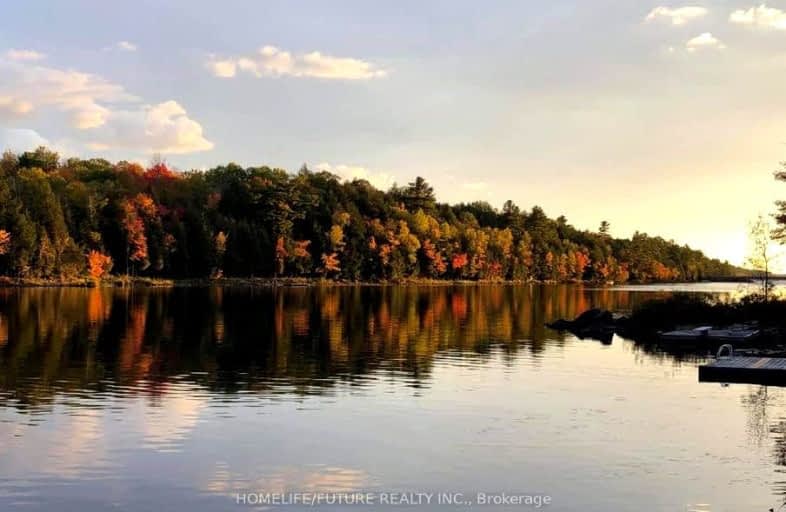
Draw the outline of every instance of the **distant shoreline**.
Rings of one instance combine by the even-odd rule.
[[[257,277],[187,278],[177,279],[142,277],[114,276],[106,279],[96,280],[89,278],[52,278],[54,279],[0,277],[0,288],[120,288],[125,287],[148,288],[189,288],[212,287],[282,288],[345,287],[360,286],[369,287],[392,286],[472,286],[542,284],[569,284],[613,287],[616,283],[589,281],[558,281],[520,280],[463,280],[416,278],[382,281],[354,281],[304,277],[263,278]],[[641,282],[629,281],[615,286],[631,285],[688,284],[706,282],[737,282],[742,283],[753,282],[749,277],[726,277],[724,278],[712,278],[700,281],[655,281]],[[784,278],[777,276],[772,278],[776,280]]]
[[[42,288],[46,287],[61,288],[106,288],[127,287],[150,288],[189,288],[210,287],[289,288],[340,287],[365,286],[369,287],[392,286],[441,286],[464,285],[504,285],[545,284],[547,283],[530,280],[461,280],[435,279],[406,279],[398,281],[356,281],[301,277],[266,278],[250,277],[197,278],[186,278],[178,279],[116,276],[98,281],[88,278],[59,279],[23,278],[0,277],[0,288]],[[577,282],[561,284],[581,284]],[[559,284],[554,282],[549,284]]]

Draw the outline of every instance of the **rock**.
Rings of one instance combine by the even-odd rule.
[[[615,325],[615,319],[611,312],[597,308],[593,308],[582,313],[573,320],[560,319],[554,322],[545,324],[548,327],[557,330],[581,329],[599,325]]]
[[[574,322],[562,319],[550,323],[546,323],[546,326],[550,328],[555,330],[562,331],[567,330],[573,326],[573,323]]]
[[[568,331],[580,338],[591,338],[599,340],[605,343],[611,343],[612,338],[618,324],[626,321],[625,317],[616,317],[609,311],[597,308],[593,308],[582,313],[573,320],[560,319],[554,322],[545,324],[549,328],[560,331]]]
[[[614,322],[613,316],[611,312],[597,308],[588,310],[581,314],[573,321],[573,325],[578,328],[590,326],[598,324],[613,324]]]

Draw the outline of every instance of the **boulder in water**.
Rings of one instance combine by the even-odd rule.
[[[610,311],[597,308],[593,308],[582,313],[573,320],[560,319],[554,322],[545,324],[549,328],[560,331],[567,331],[581,338],[591,338],[599,340],[605,343],[610,343],[617,326],[622,319],[616,318]]]

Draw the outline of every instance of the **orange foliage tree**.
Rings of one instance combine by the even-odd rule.
[[[158,162],[152,166],[144,172],[144,178],[149,181],[162,180],[173,180],[178,176],[163,162]]]
[[[283,236],[279,236],[276,243],[275,250],[276,275],[283,274],[285,269],[285,264],[288,253],[286,246],[285,241]]]
[[[422,242],[421,249],[424,257],[426,261],[428,274],[432,277],[438,277],[446,271],[447,266],[443,257],[435,245],[430,239],[427,239]]]
[[[469,261],[468,257],[466,253],[457,253],[452,257],[451,264],[451,268],[459,275]]]
[[[128,257],[130,261],[143,264],[145,267],[148,256],[147,237],[146,239],[144,222],[137,209],[137,207],[132,201],[124,200],[121,204],[122,225],[126,235],[126,240],[128,251]]]
[[[585,252],[581,251],[577,251],[574,253],[575,265],[575,279],[582,279],[585,271],[590,264],[590,259],[589,255]]]
[[[96,250],[92,250],[87,254],[88,271],[91,277],[95,279],[99,279],[107,275],[113,266],[113,262],[111,257]]]
[[[10,233],[4,230],[0,229],[0,255],[6,254],[9,250],[11,241],[11,237]]]
[[[308,248],[312,241],[309,240],[296,240],[294,244],[290,258],[298,273],[302,274],[307,272],[311,264],[311,255]]]
[[[135,196],[134,201],[137,211],[147,218],[151,218],[155,217],[158,213],[158,209],[152,197],[147,194],[140,193]]]
[[[213,242],[216,259],[215,263],[216,265],[212,272],[212,277],[221,277],[223,274],[223,261],[225,253],[226,253],[228,236],[223,231],[219,231],[213,238]]]
[[[341,268],[339,259],[337,254],[334,252],[330,254],[322,254],[321,258],[323,266],[323,271],[325,274],[336,273],[340,272]]]

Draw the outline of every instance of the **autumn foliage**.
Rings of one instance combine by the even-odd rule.
[[[6,254],[9,249],[11,241],[11,236],[9,232],[4,230],[0,229],[0,255]]]
[[[135,163],[73,158],[65,160],[45,148],[19,155],[5,152],[0,163],[0,274],[45,277],[80,274],[98,277],[112,271],[153,277],[262,276],[326,276],[350,280],[396,280],[410,278],[543,281],[644,281],[693,280],[736,274],[737,269],[687,247],[639,232],[629,239],[615,239],[607,221],[598,231],[578,230],[562,217],[550,218],[537,205],[524,212],[510,200],[499,209],[485,202],[452,205],[439,203],[426,179],[418,178],[404,186],[380,192],[363,179],[345,183],[329,173],[302,169],[296,174],[268,167],[242,167],[232,163],[204,171],[179,172],[159,160],[146,169]]]
[[[321,258],[322,263],[323,267],[323,272],[326,274],[333,274],[341,271],[340,262],[336,253],[332,253],[330,254],[323,254]]]
[[[128,260],[139,263],[147,260],[148,254],[147,238],[145,232],[145,226],[136,201],[130,200],[124,200],[121,204],[121,210],[122,214],[121,223],[126,236],[126,241],[128,249]],[[141,206],[145,206],[144,200]]]
[[[91,277],[95,279],[101,279],[109,273],[113,265],[112,257],[95,250],[91,250],[88,254],[87,258],[88,262],[88,272]]]
[[[468,257],[466,253],[459,253],[454,255],[451,261],[451,268],[455,271],[459,271],[467,265],[468,261]]]

